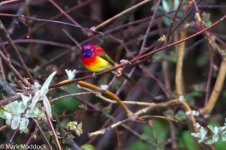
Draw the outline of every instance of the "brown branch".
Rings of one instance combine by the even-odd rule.
[[[176,92],[177,96],[183,96],[184,94],[183,89],[184,91],[183,80],[183,64],[184,52],[185,46],[185,42],[186,41],[182,42],[177,45],[176,44],[177,54],[178,55],[177,58],[176,71],[175,80]],[[186,37],[186,31],[184,30],[180,31],[178,34],[178,31],[175,35],[176,42],[178,38],[183,39]],[[177,36],[180,35],[179,37]]]
[[[78,81],[74,84],[78,84],[77,85],[85,88],[86,91],[88,88],[89,92],[94,92],[94,93],[98,92],[105,97],[109,98],[109,99],[117,102],[127,114],[129,116],[127,117],[133,116],[133,114],[120,98],[110,91],[108,90],[104,90],[99,87],[96,86],[87,82],[83,81]],[[66,82],[68,82],[68,80],[65,80],[59,83],[60,84]],[[52,90],[53,90],[53,88],[49,89]]]
[[[192,125],[193,130],[196,132],[199,130],[196,127],[196,121],[192,113],[192,110],[188,104],[183,100],[179,100],[175,99],[176,100],[171,100],[166,102],[158,103],[150,103],[150,105],[149,106],[137,111],[137,112],[133,113],[136,115],[134,116],[139,116],[146,113],[151,110],[154,109],[165,108],[174,107],[178,105],[181,105],[186,112],[191,112],[188,114],[188,118]],[[103,134],[110,129],[115,128],[122,124],[123,123],[127,122],[132,120],[128,118],[123,120],[122,120],[115,123],[106,128],[93,132],[92,132],[87,135],[92,136],[96,136],[102,134]],[[164,117],[157,117],[162,119],[167,119]]]
[[[21,99],[21,95],[17,94],[18,95],[13,96],[3,99],[0,100],[0,106],[7,104],[11,102],[19,99],[20,97]]]
[[[209,99],[207,105],[203,106],[205,107],[200,110],[200,112],[204,115],[209,114],[211,112],[215,105],[217,101],[221,91],[224,84],[226,73],[226,58],[224,58],[221,62],[221,63],[215,84]]]
[[[78,84],[80,86],[90,89],[94,91],[101,92],[99,93],[103,94],[103,96],[109,97],[111,99],[116,101],[123,109],[126,113],[127,113],[128,117],[132,116],[133,114],[129,109],[123,102],[120,98],[110,91],[109,90],[105,90],[101,89],[101,88],[89,83],[83,81],[79,81],[75,83]]]

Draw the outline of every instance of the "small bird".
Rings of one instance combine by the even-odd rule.
[[[90,44],[84,44],[86,45],[82,45],[81,54],[80,53],[80,58],[84,66],[90,71],[96,73],[94,72],[99,72],[109,68],[116,64],[105,52],[104,49],[98,46]]]

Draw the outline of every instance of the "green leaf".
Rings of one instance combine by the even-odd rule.
[[[54,102],[52,106],[53,112],[59,114],[63,113],[66,109],[67,111],[67,113],[71,113],[77,110],[80,104],[80,101],[73,97],[68,97],[64,98],[60,100]]]
[[[185,120],[186,118],[186,113],[185,115],[184,111],[179,110],[175,115],[176,120],[181,121]]]
[[[124,149],[127,150],[154,150],[155,148],[148,145],[144,143],[140,140],[136,140],[136,141],[129,145],[128,148]]]
[[[153,55],[153,60],[158,61],[162,61],[164,57],[164,54],[162,52],[158,52]]]
[[[80,147],[84,150],[95,150],[95,147],[93,145],[89,144],[85,144]]]
[[[74,132],[79,136],[83,133],[82,124],[83,123],[79,123],[79,125],[76,121],[73,121],[69,122],[66,126],[67,129]]]
[[[170,26],[172,24],[172,20],[167,17],[163,16],[163,22],[168,26]]]
[[[69,85],[68,86],[67,84],[66,89],[73,93],[79,92],[79,88],[76,87],[78,86],[75,86],[72,84]]]
[[[0,118],[6,119],[4,115],[4,112],[1,108],[0,110]]]
[[[201,92],[197,91],[194,91],[190,92],[185,95],[186,101],[190,104],[195,104],[195,101],[196,97],[200,97],[201,96]]]
[[[173,51],[172,50],[168,56],[168,60],[172,62],[172,63],[176,63],[177,61],[177,53],[176,53]]]
[[[40,109],[37,107],[32,108],[34,109],[28,109],[30,110],[26,112],[25,116],[28,118],[34,117],[38,117],[38,115],[42,113]]]
[[[108,107],[106,107],[102,109],[102,113],[105,115],[109,114],[111,111]]]
[[[164,122],[166,121],[158,120],[153,120],[153,124],[152,127],[151,127],[147,125],[143,126],[143,131],[145,134],[147,136],[152,139],[153,139],[153,132],[154,132],[156,137],[159,143],[160,142],[165,142],[167,138],[168,132],[168,125]]]
[[[12,119],[12,113],[11,113],[4,111],[1,109],[0,115],[1,113],[0,117],[7,120]]]
[[[179,143],[180,147],[187,148],[189,150],[196,150],[200,148],[198,146],[193,139],[192,135],[191,137],[191,132],[189,131],[183,131],[181,137],[179,139]]]
[[[226,141],[218,141],[215,145],[216,150],[225,150]]]

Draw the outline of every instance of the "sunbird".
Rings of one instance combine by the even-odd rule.
[[[92,72],[99,72],[109,68],[116,64],[110,57],[109,55],[105,53],[104,49],[98,46],[90,44],[84,44],[86,45],[82,45],[82,47],[80,57],[81,60],[86,69],[87,69]]]

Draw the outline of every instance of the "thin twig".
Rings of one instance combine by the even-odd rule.
[[[104,26],[108,24],[117,18],[120,17],[125,14],[143,5],[152,0],[145,0],[141,2],[123,11],[112,17],[96,26],[91,28],[91,30],[95,31]]]
[[[52,4],[63,14],[65,14],[63,15],[67,17],[65,18],[67,18],[73,23],[76,25],[80,26],[78,22],[77,22],[69,15],[55,2],[52,0],[47,0]]]
[[[57,135],[52,123],[52,121],[51,121],[49,116],[45,113],[46,115],[46,117],[51,129],[55,139],[59,150],[62,150],[62,148]]]
[[[0,51],[0,55],[1,57],[9,67],[20,80],[22,82],[24,82],[22,83],[28,87],[32,86],[30,84],[30,83],[27,82],[21,75],[14,67],[11,63],[9,58],[8,58],[3,54],[1,50]]]
[[[0,6],[7,4],[17,2],[22,0],[6,0],[1,2],[0,1]]]
[[[209,62],[210,60],[209,67],[208,78],[205,90],[206,94],[205,95],[205,104],[207,104],[209,97],[210,92],[211,80],[213,74],[214,60],[213,61],[214,57],[213,58],[214,54],[213,56],[213,50],[211,46],[209,39],[208,41],[209,56]]]
[[[52,103],[61,99],[63,99],[69,97],[79,96],[82,95],[93,94],[93,92],[79,92],[81,93],[76,93],[68,94],[61,96],[60,96],[56,98],[51,99],[50,103]]]
[[[79,42],[77,42],[75,38],[74,38],[64,29],[63,28],[63,32],[74,42],[79,49],[81,49],[81,44],[80,46]]]
[[[42,129],[38,123],[37,120],[33,119],[41,134],[45,140],[50,149],[50,150],[54,150],[53,149],[49,141],[44,133]]]
[[[52,23],[64,25],[75,27],[83,30],[92,32],[97,33],[102,35],[102,32],[96,31],[90,30],[92,29],[87,28],[74,24],[66,22],[61,21],[53,20],[46,19],[33,17],[21,15],[9,14],[0,13],[0,16],[16,17],[23,19],[22,18],[28,19],[39,22],[43,22]]]
[[[176,107],[174,106],[179,105],[183,106],[183,107],[186,112],[190,112],[190,114],[188,116],[189,119],[192,124],[192,126],[195,132],[199,131],[198,130],[195,125],[196,123],[194,116],[192,115],[190,106],[184,101],[178,100],[172,100],[170,101],[169,101],[161,103],[150,103],[150,105],[149,106],[139,110],[138,111],[134,113],[137,117],[145,113],[146,113],[152,109],[155,109],[164,107],[168,108],[169,107]],[[105,134],[107,130],[108,131],[119,126],[123,123],[127,122],[132,120],[128,118],[121,121],[119,121],[113,124],[106,128],[93,132],[92,132],[87,135],[91,136],[95,136],[103,134]]]
[[[162,0],[158,0],[156,5],[155,8],[154,12],[153,13],[149,24],[146,30],[146,32],[144,36],[142,44],[140,49],[139,54],[142,54],[144,50],[147,40],[149,33],[151,29],[152,25],[154,21],[154,19],[156,15],[156,13],[159,7],[159,5],[161,1]]]
[[[130,120],[128,119],[124,119],[126,120],[119,121],[116,123],[115,123],[108,127],[94,132],[89,133],[88,136],[90,137],[102,134],[105,134],[106,132],[107,131],[117,127],[126,122]]]
[[[8,32],[2,22],[0,18],[0,30],[4,35],[7,40],[12,47],[17,56],[17,57],[19,60],[19,61],[23,67],[23,69],[28,76],[32,82],[32,83],[34,82],[33,78],[28,69],[18,49],[13,41],[10,36]]]
[[[9,125],[5,125],[1,127],[0,126],[0,131],[1,131],[7,128],[8,126]]]

